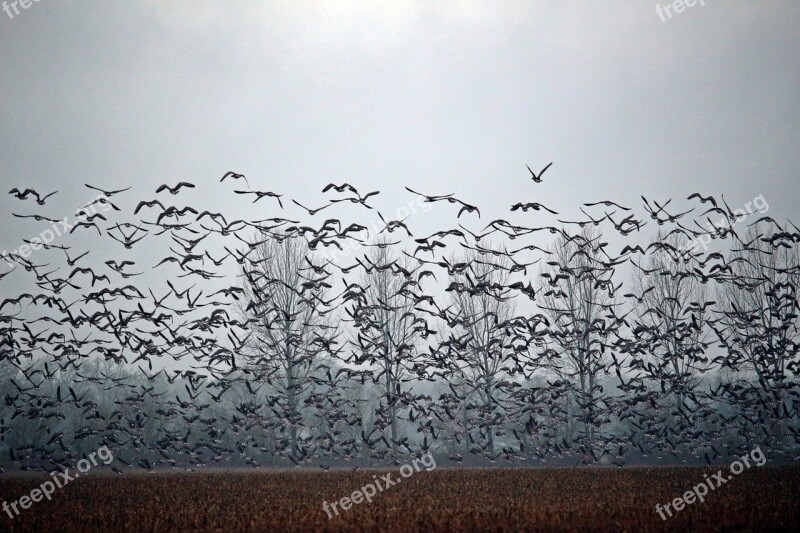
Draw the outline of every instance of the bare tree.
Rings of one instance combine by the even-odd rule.
[[[660,231],[652,241],[661,245],[652,249],[644,268],[636,267],[634,271],[633,292],[629,295],[634,301],[634,342],[637,348],[631,368],[644,370],[645,376],[662,389],[665,394],[674,398],[674,407],[682,412],[687,400],[702,379],[702,374],[710,368],[705,352],[710,343],[706,334],[707,308],[712,302],[706,302],[706,287],[692,269],[699,266],[695,256],[681,251],[684,247],[678,234],[674,233],[668,238]]]
[[[614,271],[611,265],[612,261],[604,253],[600,242],[601,234],[592,228],[584,227],[578,235],[570,235],[564,232],[557,238],[553,248],[553,259],[540,275],[544,278],[539,287],[543,294],[540,306],[550,321],[550,335],[555,347],[552,368],[563,382],[568,384],[580,413],[578,420],[583,422],[583,439],[586,445],[585,455],[594,454],[595,430],[600,420],[598,408],[603,389],[598,382],[602,374],[607,373],[609,365],[604,340],[617,325],[616,321],[606,322],[606,315],[616,304],[612,278]]]
[[[513,292],[508,288],[510,261],[507,255],[492,255],[470,250],[459,258],[455,258],[450,262],[457,267],[451,271],[449,289],[451,305],[450,338],[439,346],[439,359],[447,371],[447,381],[462,401],[463,424],[468,437],[470,432],[469,412],[470,398],[475,397],[478,401],[478,425],[486,431],[486,450],[491,457],[495,455],[495,435],[504,418],[504,414],[500,401],[504,380],[508,374],[504,368],[516,354],[513,346],[506,343],[508,323],[514,313]]]
[[[355,325],[356,337],[353,342],[356,349],[356,361],[376,368],[375,381],[380,383],[382,391],[376,425],[380,426],[380,417],[384,414],[390,430],[392,452],[396,454],[401,437],[398,422],[400,408],[406,395],[402,385],[411,373],[417,353],[416,343],[422,334],[427,334],[427,326],[414,309],[414,302],[408,290],[415,285],[408,263],[393,257],[389,247],[381,243],[365,259],[369,266],[362,276],[362,292],[348,311]]]
[[[331,354],[335,327],[331,325],[323,306],[323,300],[329,286],[326,274],[317,274],[309,266],[309,250],[306,241],[297,237],[279,237],[266,239],[253,245],[242,268],[242,285],[246,298],[240,307],[245,316],[255,319],[251,326],[252,333],[246,343],[246,361],[255,373],[255,380],[264,379],[271,386],[266,389],[276,396],[267,400],[282,426],[288,433],[288,441],[282,442],[290,448],[289,457],[295,461],[305,456],[306,451],[300,447],[300,434],[303,428],[302,405],[313,384],[310,378],[326,355]],[[280,444],[278,452],[288,447]]]
[[[761,223],[750,228],[743,243],[731,252],[726,269],[719,277],[723,283],[718,291],[720,320],[714,328],[718,338],[727,351],[723,365],[734,370],[749,371],[754,374],[756,399],[763,409],[757,425],[775,438],[782,439],[786,424],[792,417],[793,410],[789,404],[790,392],[794,386],[792,378],[800,369],[800,334],[797,309],[800,304],[797,291],[800,286],[800,254],[796,243],[787,232],[776,232]]]

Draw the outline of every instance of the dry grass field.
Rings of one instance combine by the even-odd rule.
[[[56,491],[52,500],[35,503],[12,521],[5,512],[0,515],[0,530],[21,531],[258,531],[325,531],[348,530],[389,531],[621,531],[672,530],[714,531],[749,530],[796,530],[800,515],[796,500],[800,483],[800,467],[766,467],[748,470],[674,516],[663,522],[654,509],[656,504],[669,502],[703,480],[703,475],[717,469],[657,468],[513,469],[443,469],[416,473],[390,488],[330,519],[322,508],[322,500],[335,501],[372,481],[377,471],[228,471],[140,473],[124,474],[94,473],[81,478]],[[0,477],[0,499],[11,502],[28,493],[46,479],[40,476],[4,474]],[[393,470],[393,480],[401,477]]]

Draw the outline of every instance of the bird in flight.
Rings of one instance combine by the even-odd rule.
[[[24,200],[31,194],[36,197],[37,204],[41,205],[45,205],[45,200],[59,191],[55,191],[44,196],[42,196],[33,189],[31,188],[27,188],[21,192],[15,187],[8,192],[14,195],[19,199]]]
[[[557,215],[558,213],[548,208],[542,204],[534,202],[528,203],[519,203],[515,204],[511,207],[511,211],[521,210],[527,212],[530,208],[537,211],[544,210]]]
[[[180,189],[184,187],[189,188],[195,188],[195,185],[189,182],[180,182],[173,187],[170,187],[166,184],[162,184],[156,189],[156,193],[160,193],[160,192],[165,190],[169,191],[173,196],[179,193]]]
[[[442,200],[449,198],[453,196],[453,194],[441,195],[427,195],[413,190],[406,186],[405,189],[411,192],[424,198],[426,202],[434,202]]]
[[[631,209],[620,205],[612,201],[607,200],[601,201],[589,203],[582,204],[587,207],[591,207],[599,205],[604,205],[608,207],[614,206],[625,211],[631,211]]]
[[[104,194],[105,196],[110,197],[114,195],[131,189],[133,187],[128,187],[123,189],[106,191],[106,190],[87,184],[83,184],[88,188],[98,191]]]
[[[248,186],[249,188],[249,183],[246,178],[245,175],[236,173],[231,171],[227,171],[220,180],[222,183],[225,179],[229,177],[233,179],[243,179]]]
[[[539,183],[542,181],[542,177],[545,171],[547,171],[549,168],[553,163],[551,162],[541,170],[538,175],[526,164],[526,166],[530,173],[531,173],[532,179],[534,182]]]
[[[293,199],[292,202],[299,206],[308,212],[310,216],[312,216],[318,212],[329,207],[334,204],[330,203],[319,208],[313,209],[308,208],[297,201]]]
[[[234,193],[239,194],[252,194],[256,196],[252,203],[254,203],[265,197],[275,197],[282,209],[283,207],[282,203],[280,199],[283,195],[268,191],[250,191],[234,190]]]
[[[340,193],[346,190],[354,193],[358,194],[357,189],[348,183],[344,183],[340,185],[337,185],[333,183],[330,183],[324,187],[321,191],[324,193],[333,188],[335,190]]]
[[[357,198],[348,197],[348,198],[335,199],[331,200],[331,203],[336,203],[346,201],[348,201],[354,204],[358,203],[363,205],[369,209],[373,208],[367,204],[366,205],[366,200],[375,195],[379,194],[379,191],[374,191],[366,194],[362,196],[356,192]]]

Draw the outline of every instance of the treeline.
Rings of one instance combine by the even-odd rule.
[[[103,257],[79,263],[66,245],[48,244],[40,259],[14,256],[14,273],[3,274],[4,292],[15,286],[35,287],[0,303],[3,342],[0,351],[0,461],[8,468],[53,469],[106,445],[115,455],[114,469],[137,467],[385,465],[430,451],[447,464],[637,464],[720,462],[759,446],[773,461],[793,461],[798,449],[798,232],[764,216],[737,233],[737,215],[728,209],[729,224],[690,231],[684,217],[644,202],[659,230],[648,243],[633,243],[647,222],[630,215],[618,222],[610,216],[537,228],[494,219],[480,235],[461,225],[416,239],[402,220],[388,220],[377,237],[363,225],[328,219],[318,228],[282,218],[228,222],[222,214],[163,206],[156,221],[105,221],[105,232],[123,231],[117,240],[128,250],[144,239],[153,239],[146,261],[163,241],[171,251],[155,267]],[[359,245],[350,265],[334,253],[345,241]],[[716,249],[696,245],[703,236],[715,239]],[[431,203],[450,201],[446,197],[427,197]]]

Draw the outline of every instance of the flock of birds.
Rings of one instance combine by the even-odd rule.
[[[405,188],[424,202],[455,213],[455,225],[423,236],[412,231],[414,220],[389,218],[371,204],[380,191],[363,194],[349,183],[325,185],[323,205],[252,189],[245,175],[227,171],[219,181],[234,183],[233,195],[262,204],[276,216],[257,220],[233,219],[223,212],[171,204],[197,187],[188,181],[160,185],[151,199],[132,199],[131,187],[113,190],[85,184],[100,196],[82,208],[64,236],[49,241],[25,239],[32,253],[9,253],[0,277],[0,463],[9,468],[52,470],[105,445],[115,453],[114,469],[290,463],[326,467],[342,461],[400,461],[405,456],[433,452],[456,462],[555,460],[622,464],[662,458],[710,463],[762,443],[775,458],[793,458],[800,438],[797,418],[799,228],[756,212],[744,224],[723,198],[691,194],[689,209],[674,209],[670,201],[645,200],[635,208],[608,200],[581,204],[582,217],[572,221],[537,200],[510,205],[512,221],[496,218],[483,225],[479,207],[448,194],[428,194]],[[15,188],[9,193],[21,202],[17,218],[59,223],[30,207],[51,205],[55,194]],[[377,235],[362,223],[317,216],[338,203],[349,206],[351,213],[380,219]],[[700,239],[715,240],[720,250],[685,245]],[[533,190],[552,163],[536,173],[528,167]],[[294,203],[306,221],[282,215]],[[659,230],[648,243],[641,240],[647,225]],[[711,224],[710,216],[721,216],[726,224]]]

